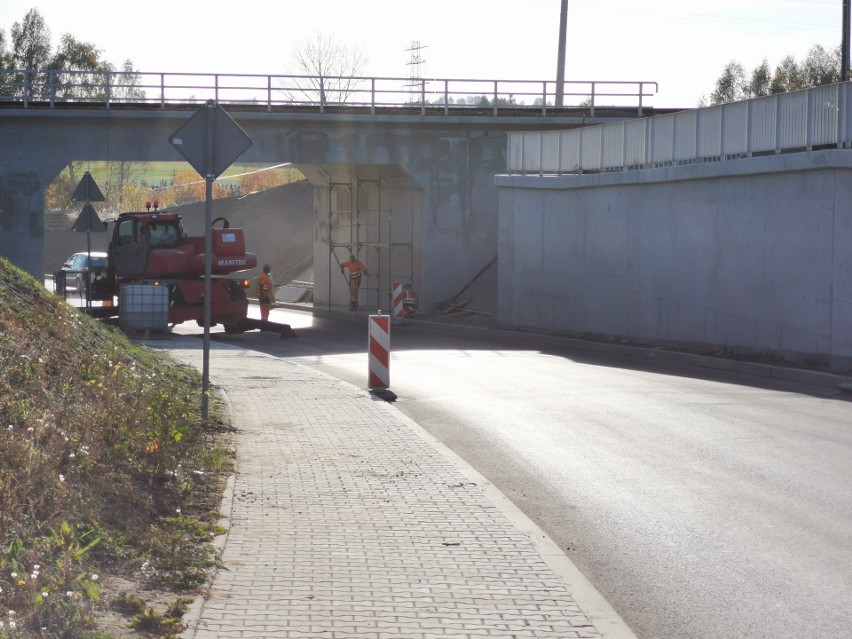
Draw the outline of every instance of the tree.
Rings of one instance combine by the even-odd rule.
[[[5,85],[0,90],[0,95],[13,95],[13,88],[6,86],[12,78],[11,74],[3,73],[3,70],[9,69],[13,66],[11,53],[7,48],[6,36],[4,31],[0,30],[0,84]]]
[[[13,67],[20,70],[31,70],[37,72],[42,69],[48,60],[50,51],[50,33],[41,14],[35,9],[30,9],[24,17],[23,23],[14,22],[11,29],[11,57]],[[23,88],[25,81],[32,83],[34,79],[32,77],[26,78],[23,73],[15,73],[15,84]],[[35,96],[44,97],[48,89],[44,85],[33,92]]]
[[[140,75],[133,67],[131,60],[128,59],[123,62],[122,70],[116,85],[112,88],[111,93],[113,99],[127,101],[144,101],[146,94],[144,89],[137,88],[141,81]]]
[[[64,34],[61,39],[59,47],[46,66],[46,70],[57,72],[53,79],[56,97],[66,100],[78,99],[96,96],[104,94],[104,82],[103,73],[109,66],[102,63],[100,57],[101,51],[92,44],[79,41],[69,34]]]
[[[761,64],[756,67],[752,72],[751,77],[745,88],[745,95],[750,98],[763,97],[769,95],[771,90],[772,74],[767,60],[765,57]]]
[[[822,45],[815,45],[809,52],[804,62],[800,63],[791,55],[786,56],[770,75],[768,60],[764,59],[751,73],[749,81],[745,81],[745,73],[741,64],[735,61],[729,62],[716,82],[716,89],[711,93],[710,104],[721,104],[745,98],[752,98],[815,87],[835,83],[841,81],[841,46],[836,47],[829,54]],[[706,100],[702,98],[699,106],[704,106]]]
[[[806,86],[812,87],[835,83],[841,81],[841,50],[839,46],[831,53],[827,52],[821,45],[815,45],[809,52],[804,62],[802,70]]]
[[[36,71],[42,69],[47,63],[49,58],[51,34],[45,23],[44,19],[36,8],[28,10],[22,23],[15,22],[11,29],[12,53],[12,62],[16,68]]]
[[[146,202],[151,202],[157,198],[152,197],[150,188],[144,183],[126,183],[120,191],[119,206],[121,211],[144,211]]]
[[[711,104],[719,104],[731,102],[742,99],[745,94],[745,73],[741,63],[734,61],[730,61],[723,70],[722,76],[717,80],[715,89],[711,94]]]
[[[71,174],[66,166],[44,190],[44,200],[45,210],[52,211],[68,210],[72,206],[71,197],[77,184],[72,182]]]
[[[798,63],[793,56],[789,55],[782,60],[780,64],[776,67],[771,87],[771,93],[775,94],[785,92],[798,90],[805,87],[805,79],[801,69]]]
[[[358,77],[362,72],[366,59],[360,49],[337,43],[330,37],[318,32],[313,40],[306,40],[294,49],[293,54],[296,70],[294,75],[307,76],[294,79],[294,87],[284,87],[289,91],[294,90],[307,100],[323,104],[346,102],[358,89],[362,81]]]
[[[206,199],[206,181],[193,171],[178,171],[173,177],[172,184],[174,195],[174,201],[176,205],[184,204],[203,201]],[[212,194],[214,199],[218,199],[228,197],[229,193],[227,187],[220,183],[214,182],[212,186]],[[164,199],[160,198],[161,204]]]
[[[69,34],[63,34],[56,52],[51,55],[51,33],[37,9],[31,9],[26,15],[22,23],[14,23],[11,30],[11,51],[7,50],[5,34],[0,30],[0,70],[10,68],[35,72],[28,77],[33,97],[46,98],[52,89],[60,99],[74,99],[107,96],[106,73],[115,71],[115,66],[101,58],[102,51],[93,44],[80,41]],[[141,79],[129,60],[125,60],[117,87],[109,89],[110,99],[125,100],[144,99],[145,93],[137,87]],[[20,72],[13,77],[0,73],[0,81],[6,84],[5,93],[12,94],[23,90],[24,75]],[[38,75],[43,71],[53,72],[52,85],[48,80],[47,75]]]
[[[241,195],[245,195],[303,180],[304,176],[296,169],[292,168],[279,168],[270,170],[264,169],[250,172],[240,177],[240,184],[236,190],[236,194]]]
[[[0,69],[9,69],[12,65],[12,58],[11,53],[7,50],[6,33],[0,30]]]

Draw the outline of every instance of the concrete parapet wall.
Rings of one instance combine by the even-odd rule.
[[[852,364],[852,151],[827,150],[640,171],[552,177],[499,176],[499,323],[508,326],[675,345],[696,345],[778,355],[795,360],[816,359],[836,368]]]

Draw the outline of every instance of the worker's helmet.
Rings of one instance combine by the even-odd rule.
[[[269,273],[271,269],[271,266],[268,264],[264,264],[263,269],[264,273]]]

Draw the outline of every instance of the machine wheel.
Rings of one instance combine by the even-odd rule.
[[[224,325],[224,330],[226,334],[243,334],[246,330],[241,327],[236,325]]]
[[[230,286],[229,293],[231,301],[242,301],[247,299],[247,295],[245,289],[237,286]]]

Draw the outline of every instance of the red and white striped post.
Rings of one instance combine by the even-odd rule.
[[[404,316],[404,309],[403,305],[404,297],[402,284],[398,282],[392,282],[393,314],[393,323],[399,323]]]
[[[369,315],[368,346],[369,370],[368,389],[373,390],[387,390],[389,386],[390,325],[390,315]]]

